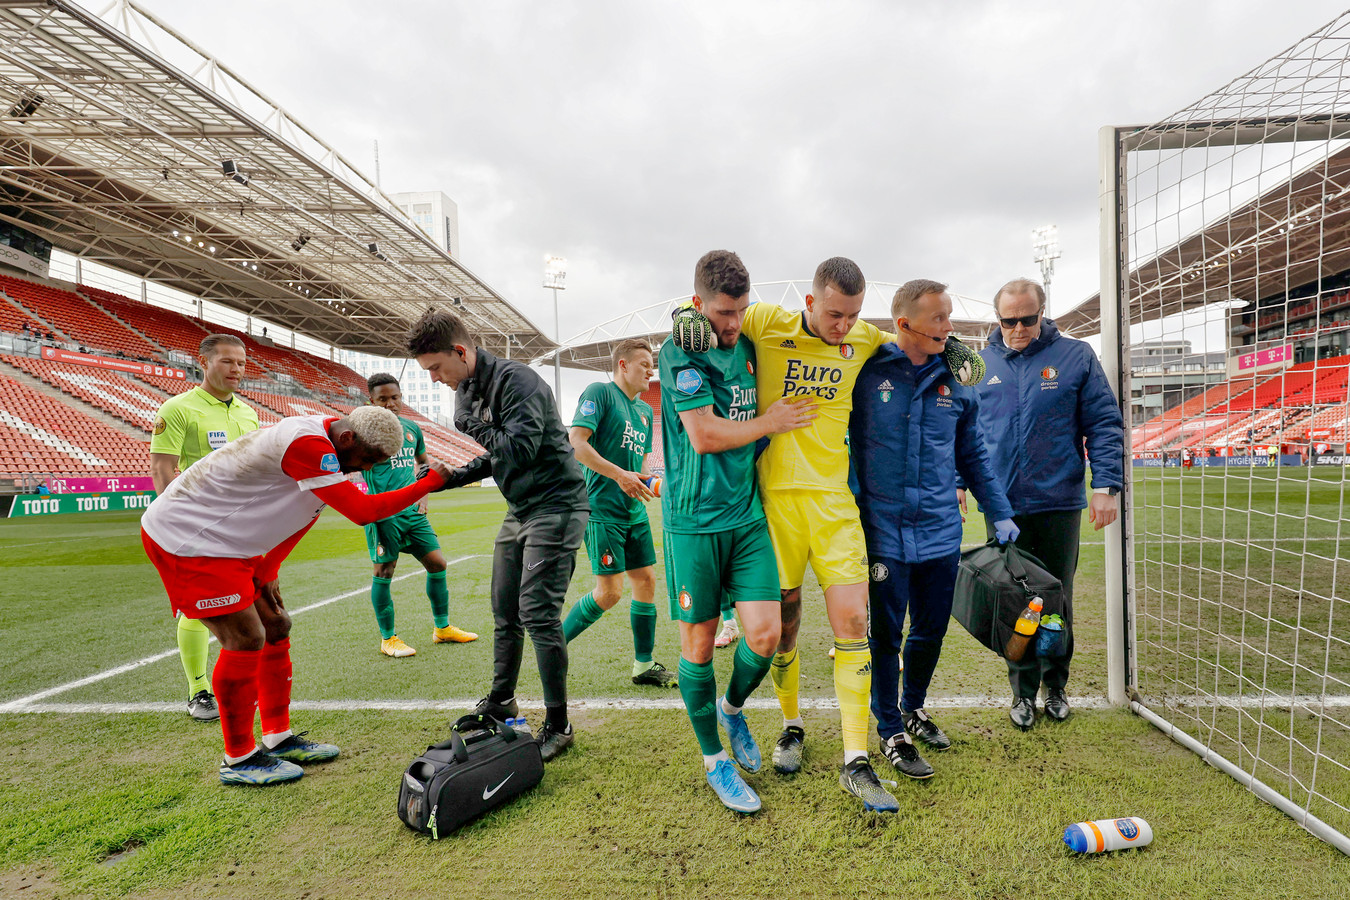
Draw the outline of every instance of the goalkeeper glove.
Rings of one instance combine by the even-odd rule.
[[[671,338],[678,347],[686,353],[695,354],[707,353],[713,346],[714,339],[712,323],[704,314],[692,307],[680,307],[673,311],[672,333]]]
[[[981,383],[985,374],[985,364],[982,357],[952,334],[947,338],[946,345],[942,355],[947,366],[960,385],[971,386]]]
[[[1006,545],[1007,543],[1015,541],[1020,534],[1020,530],[1012,519],[997,520],[994,524],[995,539],[1001,545]]]

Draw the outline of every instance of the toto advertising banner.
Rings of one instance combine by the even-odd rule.
[[[142,510],[148,507],[155,497],[154,491],[117,492],[82,494],[54,494],[49,496],[23,495],[14,497],[8,514],[8,518],[111,511]]]
[[[94,493],[137,491],[154,491],[153,479],[149,476],[112,478],[108,477],[77,477],[73,478],[55,477],[48,478],[46,484],[49,490],[56,494]]]
[[[151,363],[70,351],[62,348],[51,346],[43,346],[41,350],[41,358],[48,361],[59,362],[109,369],[136,374],[151,375],[175,379],[186,379],[187,374],[184,370],[157,363]]]

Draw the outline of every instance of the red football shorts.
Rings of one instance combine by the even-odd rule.
[[[180,557],[167,553],[142,530],[142,542],[147,555],[157,570],[164,585],[174,612],[190,619],[199,619],[231,613],[251,606],[255,599],[254,579],[256,570],[263,562],[263,557],[247,558]]]

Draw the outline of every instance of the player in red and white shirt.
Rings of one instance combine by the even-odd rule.
[[[288,417],[272,427],[251,432],[200,460],[159,494],[142,517],[142,544],[164,583],[172,608],[186,617],[201,620],[222,645],[212,682],[218,702],[226,752],[219,776],[225,784],[269,784],[301,777],[300,763],[324,762],[339,755],[337,746],[317,743],[291,732],[289,718],[291,670],[288,638],[291,622],[280,595],[278,573],[281,563],[328,505],[360,526],[390,516],[444,485],[450,469],[435,460],[424,477],[397,491],[365,495],[347,477],[348,473],[367,470],[402,449],[403,429],[394,413],[370,405],[339,419],[320,416]],[[262,725],[263,746],[254,744],[254,706]]]

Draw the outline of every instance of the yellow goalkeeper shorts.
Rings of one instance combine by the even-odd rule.
[[[806,567],[809,562],[821,587],[864,583],[867,579],[867,554],[857,506],[851,493],[796,490],[767,490],[762,492],[762,501],[778,566],[780,586],[784,591],[802,586]]]

